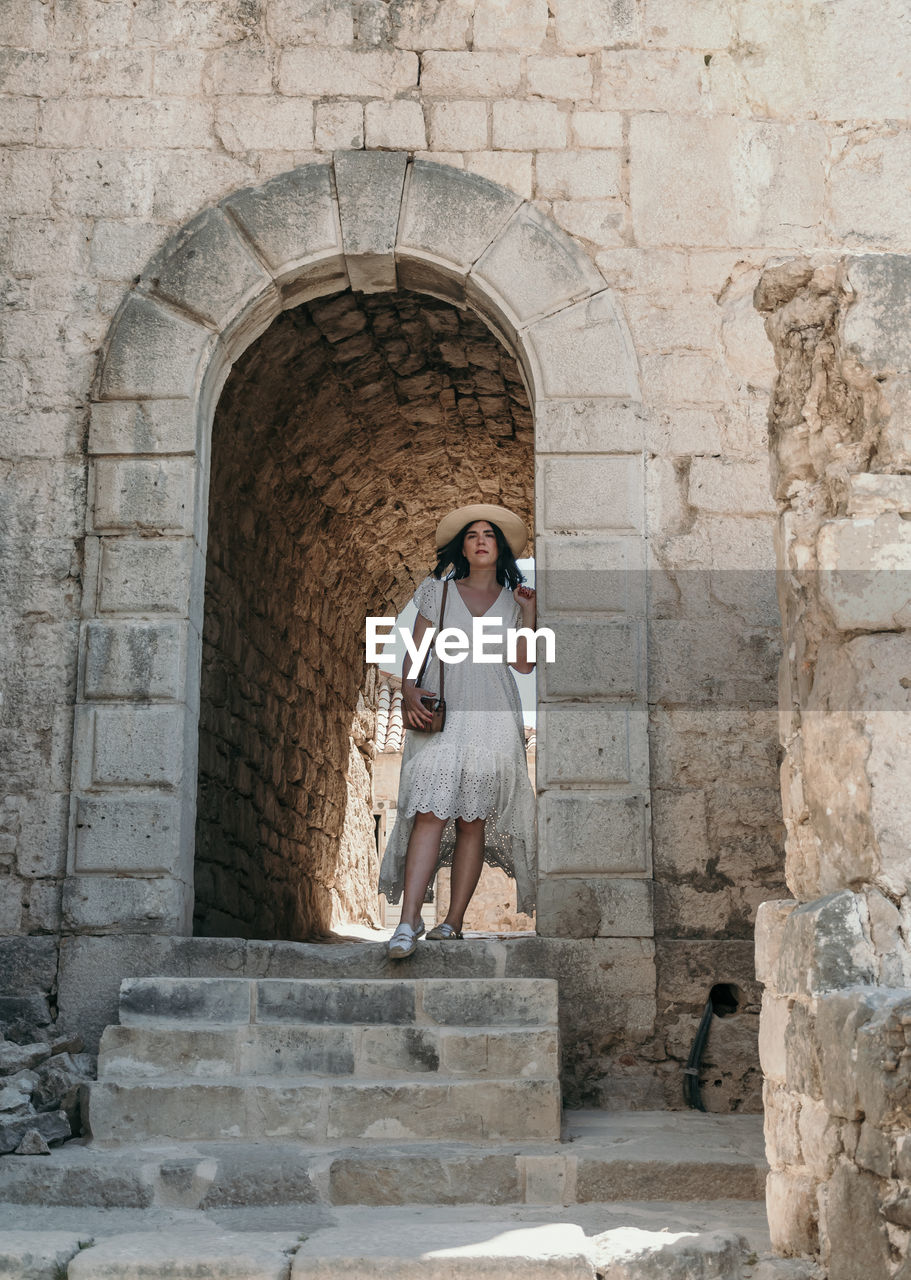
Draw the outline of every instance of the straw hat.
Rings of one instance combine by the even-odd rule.
[[[515,513],[504,507],[481,503],[461,507],[447,514],[439,523],[436,532],[436,546],[439,550],[455,537],[465,526],[480,520],[485,520],[497,525],[503,533],[515,557],[519,557],[526,546],[528,535],[525,523]]]

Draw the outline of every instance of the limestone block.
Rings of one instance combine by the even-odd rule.
[[[512,150],[533,150],[541,148],[560,148],[565,146],[567,141],[567,116],[561,112],[555,103],[535,100],[526,101],[514,99],[493,103],[493,145],[495,149]]]
[[[214,342],[210,331],[154,301],[139,294],[132,294],[115,323],[101,374],[100,393],[102,399],[158,399],[192,396],[199,368]]]
[[[788,1024],[792,1002],[789,998],[776,996],[769,991],[763,993],[759,1032],[759,1058],[765,1078],[784,1082],[786,1075],[785,1032]]]
[[[548,19],[548,0],[478,0],[474,8],[472,48],[478,49],[530,51],[539,48],[544,40]]]
[[[422,1020],[445,1026],[537,1026],[557,1023],[557,983],[550,979],[504,978],[495,980],[463,978],[456,982],[445,979],[427,978],[421,983],[420,1002]]]
[[[149,263],[142,277],[143,284],[176,305],[201,316],[218,329],[223,329],[253,301],[272,287],[272,281],[226,214],[220,209],[209,209],[180,230]]]
[[[586,254],[533,206],[523,205],[476,263],[469,279],[469,297],[474,294],[473,282],[477,280],[484,286],[489,286],[506,305],[511,322],[517,327],[527,324],[536,317],[549,314],[568,302],[598,291],[605,282]]]
[[[92,1241],[90,1233],[79,1234],[53,1230],[30,1231],[26,1230],[4,1230],[0,1235],[0,1274],[12,1280],[57,1280],[62,1274],[66,1274],[68,1263]]]
[[[389,6],[392,28],[392,40],[396,47],[417,50],[465,50],[470,44],[472,13],[475,7],[473,0],[455,0],[442,6],[433,0],[394,0]]]
[[[577,110],[573,111],[571,122],[573,139],[577,147],[592,148],[618,148],[622,146],[622,136],[623,114],[618,111]],[[573,95],[574,99],[578,100],[577,96]]]
[[[630,622],[611,622],[590,619],[582,621],[559,620],[549,623],[555,635],[556,660],[552,663],[538,663],[542,697],[547,700],[586,697],[595,689],[603,697],[636,697],[642,685],[643,637],[640,625]]]
[[[174,1024],[163,1027],[146,1027],[113,1025],[106,1027],[99,1046],[98,1061],[98,1079],[143,1079],[178,1075],[203,1078],[224,1077],[248,1072],[240,1062],[239,1048],[242,1036],[237,1027],[210,1029],[178,1029]]]
[[[576,783],[598,785],[629,783],[635,786],[647,785],[648,765],[646,756],[645,727],[640,709],[621,704],[573,704],[549,703],[540,707],[542,722],[540,744],[544,749],[539,754],[540,782],[546,787]]]
[[[681,117],[652,112],[632,116],[630,127],[631,170],[630,193],[634,230],[639,244],[748,245],[803,245],[814,239],[824,211],[826,138],[822,127],[812,124],[794,126],[768,122],[738,122],[732,117]],[[669,189],[675,193],[672,201],[665,197]]]
[[[211,109],[206,101],[160,99],[140,100],[120,97],[76,98],[68,96],[46,102],[42,114],[41,135],[44,146],[65,149],[80,149],[93,146],[103,150],[184,147],[191,149],[208,147],[211,143]]]
[[[480,52],[465,53],[459,52],[428,51],[421,61],[421,89],[423,94],[432,97],[507,97],[518,89],[521,76],[520,56],[516,53]]]
[[[784,935],[785,923],[798,904],[792,900],[779,900],[762,902],[757,909],[755,928],[755,959],[756,977],[759,982],[771,987],[772,995],[781,989],[778,981],[778,966]]]
[[[816,1180],[809,1175],[787,1170],[772,1170],[768,1176],[766,1186],[766,1203],[773,1250],[786,1255],[817,1253],[819,1240]]]
[[[856,295],[845,318],[844,337],[847,346],[867,368],[878,373],[911,371],[911,340],[907,334],[911,320],[911,281],[907,259],[901,254],[858,255],[849,259],[846,275],[848,284]]]
[[[545,400],[536,403],[536,450],[540,453],[634,453],[640,451],[655,433],[651,412],[640,403],[603,399]]]
[[[355,1073],[363,1077],[378,1077],[387,1078],[391,1075],[412,1075],[440,1070],[442,1047],[436,1034],[428,1029],[409,1027],[368,1026],[361,1030],[357,1039],[357,1055],[348,1073]],[[474,1039],[482,1041],[486,1060],[486,1037],[482,1035]]]
[[[803,1163],[813,1175],[821,1179],[829,1178],[842,1148],[839,1124],[823,1103],[804,1096],[801,1101],[798,1125]]]
[[[193,543],[191,538],[171,538],[139,539],[124,537],[108,537],[100,540],[100,560],[98,594],[98,608],[102,613],[170,612],[186,615],[189,604]]]
[[[28,99],[8,99],[3,121],[0,124],[0,144],[5,146],[28,145],[35,146],[37,134],[38,101]]]
[[[430,145],[436,151],[484,150],[487,146],[488,139],[487,104],[482,101],[467,100],[435,104],[431,107],[430,120]]]
[[[542,566],[537,571],[536,581],[541,601],[541,613],[550,616],[555,613],[590,614],[625,614],[643,618],[645,609],[645,581],[644,550],[641,539],[635,536],[615,537],[546,537],[539,542]]]
[[[341,0],[272,0],[266,11],[266,27],[279,47],[313,44],[331,46],[335,45],[344,46],[351,44],[354,37],[354,12],[349,4]]]
[[[267,151],[282,150],[298,153],[312,148],[314,141],[313,104],[309,99],[246,95],[239,97],[228,96],[219,98],[216,103],[214,133],[227,152],[241,155],[258,150]]]
[[[653,918],[653,881],[645,879],[598,877],[579,878],[559,876],[543,878],[539,883],[536,913],[536,928],[542,935],[572,938],[605,937],[651,937],[654,931]]]
[[[173,797],[149,795],[131,797],[119,794],[115,796],[80,796],[76,798],[75,872],[171,873],[179,870],[180,850],[180,815]]]
[[[704,620],[657,619],[649,630],[649,696],[656,701],[670,704],[735,703],[749,701],[770,703],[774,701],[780,645],[779,628],[761,628],[717,617]]]
[[[723,361],[702,352],[672,351],[661,354],[644,354],[641,359],[641,374],[642,384],[649,387],[652,404],[670,407],[689,404],[714,404],[719,408],[735,394]]]
[[[856,1276],[887,1277],[891,1270],[891,1253],[886,1222],[880,1213],[881,1197],[876,1177],[846,1164],[839,1164],[828,1184],[823,1202],[824,1208],[820,1226],[823,1265],[827,1267],[828,1280],[855,1280]]]
[[[601,79],[599,103],[602,108],[612,111],[665,111],[673,114],[698,112],[703,102],[700,74],[704,69],[703,60],[697,56],[670,50],[664,51],[630,48],[601,51]]]
[[[351,287],[367,293],[395,287],[394,250],[407,158],[404,152],[339,152],[334,159],[343,244]]]
[[[625,208],[621,199],[598,199],[582,201],[555,200],[551,206],[553,216],[560,226],[577,238],[589,242],[595,248],[622,245],[627,221]]]
[[[904,202],[894,198],[896,187],[911,162],[911,140],[903,129],[880,134],[850,133],[844,142],[841,153],[832,160],[828,186],[832,235],[840,242],[876,249],[893,247],[900,254],[907,242],[908,218]],[[895,334],[890,322],[883,327],[883,335]],[[864,326],[861,321],[857,336],[862,335]]]
[[[583,102],[592,96],[592,77],[589,59],[584,57],[548,56],[529,56],[526,67],[529,89],[533,94],[550,99],[566,99],[576,103]],[[587,145],[619,145],[619,128],[615,132],[616,141],[612,143],[590,143]],[[619,123],[619,115],[614,119]]]
[[[848,477],[848,513],[852,516],[874,516],[890,512],[905,514],[911,513],[911,476],[899,474],[858,473]]]
[[[415,990],[412,984],[389,984],[381,981],[349,982],[314,981],[305,983],[282,979],[274,979],[257,983],[256,1021],[260,1023],[284,1022],[317,1023],[379,1022],[391,1025],[413,1022],[415,1015]]]
[[[442,261],[463,275],[482,253],[519,205],[519,198],[483,178],[465,174],[423,161],[415,161],[411,167],[406,191],[398,240],[399,255],[413,250],[420,256]]]
[[[565,794],[550,792],[541,796],[539,820],[541,835],[541,868],[543,872],[591,876],[607,874],[646,874],[649,870],[646,809],[643,796],[619,796],[588,793]]]
[[[270,94],[272,90],[272,60],[268,48],[259,47],[245,48],[216,49],[206,60],[202,92],[207,96]]]
[[[629,0],[610,0],[606,3],[595,0],[553,0],[552,7],[555,19],[555,28],[558,47],[569,52],[580,53],[599,52],[606,47],[638,43],[638,27],[636,5]]]
[[[183,716],[181,708],[176,706],[141,707],[103,706],[83,707],[77,714],[77,743],[74,752],[87,776],[83,785],[176,785],[180,780],[182,768]]]
[[[629,400],[639,400],[635,353],[626,327],[609,290],[604,290],[530,326],[526,333],[526,340],[532,351],[538,369],[536,397],[613,397]]]
[[[814,995],[874,981],[875,959],[871,944],[866,935],[861,910],[862,899],[847,889],[797,907],[789,913],[783,928],[776,986],[782,993]]]
[[[197,1026],[247,1025],[252,1019],[252,984],[248,979],[213,978],[162,978],[125,979],[121,982],[119,1006],[121,1025],[125,1027],[154,1027],[188,1022]]]
[[[154,878],[92,875],[70,876],[64,882],[62,900],[62,918],[65,929],[77,932],[99,933],[108,931],[117,933],[178,935],[188,933],[192,923],[192,886],[172,876]]]
[[[85,628],[84,692],[88,699],[125,698],[178,698],[183,687],[187,669],[187,625],[171,621],[114,623],[90,619]]]
[[[257,1027],[238,1035],[237,1058],[237,1071],[242,1075],[298,1076],[310,1073],[329,1075],[346,1075],[362,1070],[355,1055],[357,1032],[352,1027],[330,1026],[299,1028],[273,1025]],[[390,1053],[390,1071],[392,1067],[392,1057]]]
[[[92,405],[89,433],[89,453],[97,454],[195,453],[197,428],[193,403],[188,400],[158,400],[144,401],[126,400],[101,402]]]
[[[279,89],[282,94],[314,98],[337,96],[340,86],[344,86],[345,94],[351,96],[394,98],[400,91],[415,87],[418,80],[418,58],[414,52],[381,50],[351,51],[337,49],[300,47],[284,49],[280,57]]]
[[[633,455],[605,456],[545,457],[541,471],[541,521],[545,529],[555,531],[572,530],[581,532],[626,531],[641,531],[643,524],[643,485],[641,456]]]
[[[618,151],[577,152],[565,151],[543,151],[536,159],[536,197],[568,200],[600,198],[619,198],[621,194],[621,159]]]
[[[465,157],[465,167],[468,172],[475,173],[500,185],[522,198],[530,200],[533,194],[532,173],[532,153],[526,153],[495,151],[468,152]]]
[[[260,186],[240,191],[225,201],[225,207],[247,234],[279,283],[283,283],[297,275],[305,264],[325,260],[328,267],[338,259],[339,288],[343,288],[346,279],[340,257],[341,237],[331,183],[332,176],[329,165],[308,164],[273,178]]]
[[[773,1169],[787,1169],[801,1164],[798,1128],[798,1118],[801,1105],[801,1097],[767,1080],[763,1083],[764,1133],[767,1157]]]
[[[716,351],[720,335],[721,312],[714,298],[676,291],[656,298],[651,294],[635,294],[625,300],[625,311],[638,349],[650,351],[697,350]],[[763,339],[771,352],[771,347],[763,331]]]
[[[324,102],[316,104],[315,146],[318,150],[333,151],[337,150],[360,149],[364,144],[363,104],[356,102]]]
[[[817,545],[821,593],[839,629],[887,631],[911,624],[911,588],[908,571],[911,566],[911,528],[895,510],[879,515],[828,521],[820,528]]]
[[[95,530],[146,529],[164,532],[189,533],[193,531],[195,470],[192,462],[177,458],[168,458],[157,461],[100,459],[94,465],[94,492],[92,523]]]
[[[408,100],[399,100],[394,102],[367,102],[364,111],[366,144],[368,148],[420,150],[427,146],[426,128],[423,111],[419,102]]]

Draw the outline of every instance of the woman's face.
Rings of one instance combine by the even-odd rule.
[[[495,566],[497,561],[497,545],[495,533],[491,525],[486,521],[476,521],[469,526],[463,538],[462,550],[471,568]]]

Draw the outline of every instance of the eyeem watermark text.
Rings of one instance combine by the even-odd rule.
[[[446,627],[437,635],[436,628],[429,626],[423,633],[420,643],[416,645],[408,628],[395,628],[395,617],[379,617],[367,616],[366,621],[366,659],[368,663],[378,664],[384,657],[383,648],[393,640],[395,631],[400,635],[411,662],[404,676],[414,680],[436,636],[435,650],[440,660],[449,663],[460,663],[470,655],[473,663],[502,663],[505,643],[506,662],[517,662],[518,641],[524,638],[530,652],[536,653],[538,640],[544,640],[544,661],[555,662],[555,636],[550,628],[504,628],[501,619],[494,617],[477,617],[473,619],[471,637],[460,627]]]

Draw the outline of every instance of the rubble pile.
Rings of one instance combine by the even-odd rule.
[[[83,1052],[83,1040],[78,1034],[65,1033],[53,1027],[37,1028],[18,1025],[14,1028],[0,1024],[0,1154],[36,1155],[49,1153],[50,1146],[82,1133],[82,1101],[85,1084],[95,1076],[96,1058]]]

